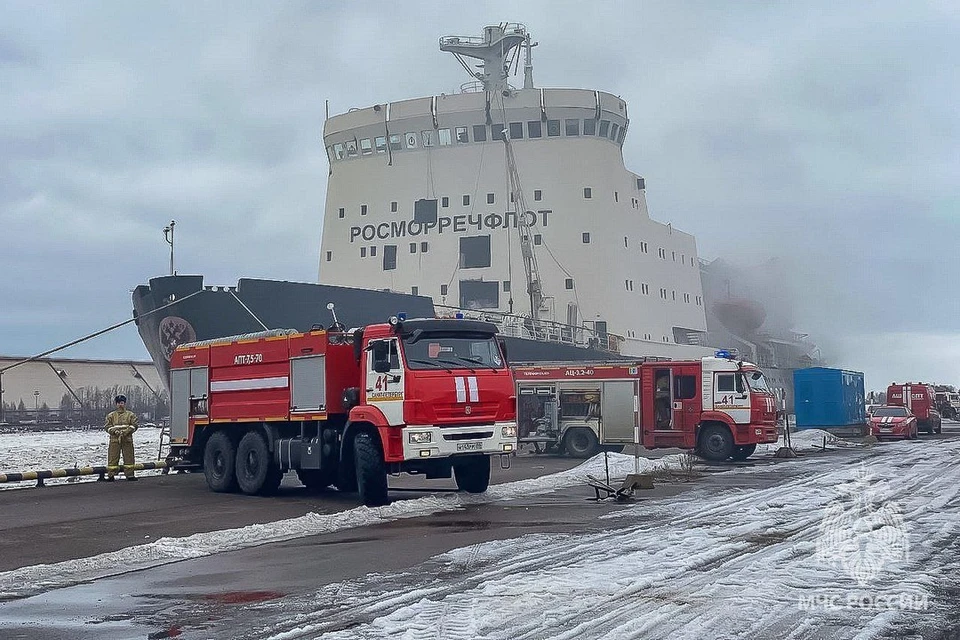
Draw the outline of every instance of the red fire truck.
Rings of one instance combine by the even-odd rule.
[[[754,453],[757,444],[777,442],[776,400],[761,371],[755,365],[737,360],[727,351],[718,351],[716,356],[694,361],[665,361],[611,362],[592,365],[543,365],[514,367],[517,386],[519,441],[555,448],[576,457],[589,457],[602,447],[618,447],[637,442],[648,448],[673,447],[692,449],[706,459],[720,461],[729,458],[742,461]]]
[[[334,484],[342,491],[357,491],[365,505],[387,504],[387,474],[403,472],[434,478],[450,478],[452,473],[460,490],[477,493],[487,490],[490,476],[490,456],[499,455],[505,467],[516,448],[514,383],[494,324],[463,319],[392,319],[387,323],[346,331],[342,326],[305,333],[273,331],[182,345],[171,358],[172,411],[170,436],[171,458],[183,464],[202,467],[210,489],[220,492],[239,490],[248,494],[268,494],[277,489],[285,472],[293,469],[307,488],[320,489]]]
[[[929,434],[941,432],[942,428],[940,415],[936,408],[936,402],[934,386],[923,383],[906,383],[902,384],[892,383],[887,390],[887,404],[894,406],[905,406],[917,419],[918,427],[924,430]]]

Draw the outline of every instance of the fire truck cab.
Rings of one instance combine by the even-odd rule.
[[[186,466],[202,467],[211,490],[264,494],[276,491],[285,472],[293,469],[306,487],[319,490],[333,484],[343,491],[358,491],[365,505],[387,504],[387,474],[404,472],[432,478],[455,478],[458,488],[470,492],[485,492],[490,478],[490,456],[499,455],[505,466],[516,447],[514,383],[493,324],[469,320],[397,319],[352,330],[272,331],[179,346],[171,360],[171,458]]]
[[[927,434],[940,433],[942,429],[941,416],[936,407],[936,400],[934,386],[923,383],[906,383],[902,384],[892,383],[887,390],[887,404],[894,406],[904,406],[917,418],[918,428],[925,430]]]
[[[744,459],[753,454],[757,444],[777,442],[776,400],[761,371],[753,364],[737,360],[723,350],[715,356],[695,361],[645,361],[583,365],[537,365],[515,367],[514,372],[517,383],[519,441],[545,446],[546,450],[557,449],[577,457],[589,457],[603,447],[622,447],[636,442],[647,448],[675,447],[692,449],[708,460]]]

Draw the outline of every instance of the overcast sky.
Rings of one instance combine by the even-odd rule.
[[[233,284],[242,276],[315,281],[328,164],[320,140],[326,99],[333,114],[381,102],[454,91],[467,77],[453,58],[437,49],[440,35],[480,35],[483,25],[507,20],[525,22],[539,44],[533,52],[537,86],[597,88],[619,94],[628,101],[631,125],[623,150],[627,167],[645,176],[651,216],[697,235],[701,257],[736,256],[755,262],[775,255],[790,266],[783,287],[794,299],[798,328],[812,333],[838,365],[865,371],[869,388],[908,378],[960,384],[960,115],[960,2],[556,2],[293,2],[65,3],[0,1],[0,354],[32,354],[131,317],[130,290],[169,269],[162,227],[177,220],[177,270],[204,274],[208,284]],[[146,357],[133,326],[65,352],[74,357]]]

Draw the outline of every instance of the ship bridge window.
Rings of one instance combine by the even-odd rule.
[[[395,270],[397,266],[397,245],[385,245],[383,253],[383,270]]]
[[[600,124],[599,133],[600,137],[607,137],[609,132],[610,120],[601,120]]]
[[[499,308],[499,301],[500,283],[496,281],[466,280],[461,280],[459,284],[460,294],[460,307],[464,309],[495,309]]]
[[[501,141],[505,139],[506,128],[504,124],[495,123],[491,125],[491,140],[497,141]]]
[[[579,136],[580,132],[580,123],[579,119],[565,119],[565,136]]]
[[[622,127],[619,135],[617,140],[618,144],[622,144],[624,142],[626,131],[626,126],[625,126],[623,127]]]
[[[347,142],[346,146],[347,152],[348,157],[355,157],[358,155],[357,148],[357,144],[356,140],[352,140]]]
[[[639,176],[636,180],[637,188],[639,190],[644,190],[645,188],[645,182],[644,178],[640,177]]]
[[[495,194],[493,193],[488,193],[487,196],[487,204],[494,204],[495,202]]]
[[[413,242],[409,244],[410,253],[412,254],[416,253],[417,249],[417,242]]]
[[[441,207],[445,208],[449,207],[449,197],[442,197],[441,200]]]
[[[386,150],[386,136],[377,136],[374,141],[376,153],[384,153]]]
[[[583,123],[583,135],[588,136],[592,136],[596,135],[596,129],[597,121],[594,119],[585,119]]]
[[[448,293],[448,285],[446,284],[441,284],[440,288],[440,292],[441,296],[446,296]]]
[[[542,125],[541,121],[528,121],[527,124],[528,138],[538,138],[542,137]]]
[[[431,130],[421,131],[422,142],[424,147],[430,147],[434,146],[434,131]]]
[[[345,217],[345,209],[342,207],[340,207],[338,213],[339,218],[341,218],[341,219]]]
[[[503,281],[502,284],[502,290],[505,292],[510,292],[511,288],[511,282],[509,281]]]
[[[414,295],[414,296],[419,295],[419,290],[418,286],[412,286],[411,289],[411,294]]]
[[[393,134],[389,136],[389,146],[390,150],[401,150],[402,146],[400,136],[399,134]]]
[[[534,200],[537,201],[541,201],[542,199],[542,190],[538,189],[534,191]]]
[[[332,251],[326,251],[326,261],[328,262],[332,261]]]
[[[366,204],[362,204],[361,207],[361,215],[367,215],[368,209],[367,205]]]
[[[369,251],[369,255],[372,257],[376,257],[377,253],[377,246],[371,246]]]
[[[592,189],[589,187],[585,187],[583,190],[583,197],[586,199],[591,199],[592,197]]]
[[[509,134],[511,139],[523,139],[523,122],[511,122],[509,125]]]
[[[483,268],[491,266],[491,244],[489,235],[460,238],[460,268]]]
[[[439,144],[442,146],[446,146],[451,145],[452,142],[450,129],[439,129],[438,134]]]
[[[560,136],[561,132],[559,118],[554,120],[547,120],[547,135],[551,137],[555,137]]]
[[[648,243],[644,241],[640,242],[641,251],[644,253],[648,253]]]
[[[463,206],[469,206],[470,204],[470,195],[466,194],[462,196],[462,200]]]
[[[391,212],[396,213],[398,210],[398,202],[396,201],[392,201],[391,204]]]
[[[335,156],[337,160],[341,160],[345,158],[344,151],[344,146],[341,142],[334,145],[334,150]]]
[[[666,254],[665,249],[661,248],[658,249],[658,254],[660,258],[665,260],[666,258]]]
[[[583,233],[582,234],[582,242],[585,243],[590,243],[590,234],[589,232],[585,232]]]
[[[364,259],[367,255],[367,249],[364,245],[363,247],[360,247],[360,257]]]
[[[469,143],[468,131],[467,127],[456,127],[455,130],[456,141],[459,143]]]
[[[538,245],[536,246],[542,245],[542,235],[540,234],[535,234],[534,237],[534,245]]]
[[[574,281],[572,278],[568,278],[566,279],[565,280],[565,289],[570,290],[574,289]]]
[[[487,137],[486,130],[486,125],[473,125],[473,134],[474,142],[482,142],[486,141]]]
[[[365,138],[360,141],[360,147],[362,155],[368,155],[373,153],[371,139]]]
[[[645,283],[641,283],[641,290],[644,295],[649,295],[649,285]]]
[[[437,206],[437,199],[420,199],[415,201],[414,210],[414,221],[421,224],[436,223],[438,219]]]
[[[428,242],[424,241],[420,243],[420,249],[421,253],[426,253],[428,250]]]
[[[619,127],[620,126],[616,123],[612,123],[610,135],[610,139],[614,141],[616,141],[618,133]]]

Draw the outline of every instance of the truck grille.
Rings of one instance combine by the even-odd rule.
[[[492,438],[493,434],[493,431],[485,431],[481,432],[472,432],[448,434],[443,435],[444,440],[451,441],[482,439]]]
[[[435,406],[433,410],[437,421],[441,422],[454,419],[461,420],[467,418],[472,421],[479,422],[492,421],[496,418],[499,407],[499,403],[495,402],[470,403],[470,413],[467,413],[466,408],[469,405],[456,404]]]

